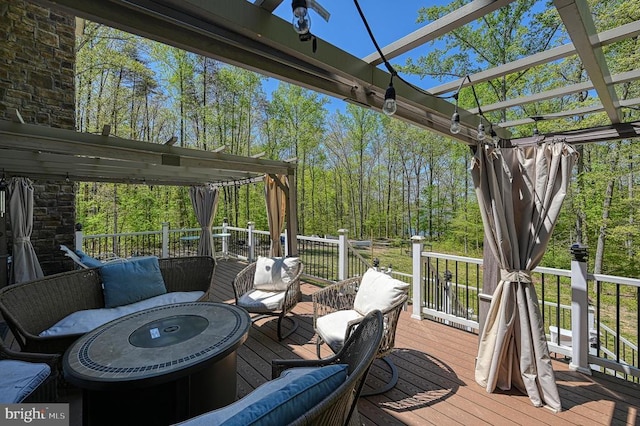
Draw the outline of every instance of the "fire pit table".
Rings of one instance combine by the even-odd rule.
[[[83,389],[83,425],[165,424],[174,423],[232,403],[236,398],[236,350],[247,338],[250,322],[247,312],[235,306],[209,302],[191,302],[163,306],[134,313],[105,324],[80,338],[66,352],[63,361],[64,376],[68,382]]]

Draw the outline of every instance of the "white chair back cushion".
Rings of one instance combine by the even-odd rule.
[[[369,269],[363,276],[354,301],[354,309],[363,316],[376,309],[384,312],[401,300],[408,290],[409,285],[382,272],[373,269]]]
[[[256,268],[254,278],[254,288],[259,290],[270,291],[285,291],[294,278],[296,274],[299,261],[298,257],[286,257],[288,258],[278,257],[271,258],[263,257],[258,257],[256,264]]]

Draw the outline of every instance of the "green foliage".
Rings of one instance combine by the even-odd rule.
[[[266,158],[280,160],[296,158],[298,165],[296,179],[299,234],[335,235],[339,228],[347,228],[351,238],[386,239],[394,263],[404,263],[410,235],[423,234],[432,250],[475,256],[482,255],[483,227],[469,171],[470,148],[451,139],[350,104],[342,111],[329,112],[326,96],[282,82],[268,99],[262,88],[263,76],[89,22],[77,43],[77,122],[80,131],[97,132],[110,123],[114,135],[160,144],[176,134],[182,146],[209,151],[225,145],[227,153],[250,156],[264,151]],[[638,246],[640,216],[637,199],[639,148],[625,140],[579,146],[580,156],[565,203],[541,265],[562,268],[569,267],[569,245],[579,241],[589,246],[590,262],[604,273],[637,276],[640,270]],[[570,41],[562,31],[555,10],[538,13],[533,0],[520,0],[433,42],[424,56],[396,68],[403,72],[449,80],[506,63]],[[87,233],[129,232],[158,229],[167,221],[172,228],[197,227],[187,188],[154,187],[122,178],[122,183],[78,183],[77,216]],[[588,80],[588,76],[574,57],[547,66],[530,68],[477,85],[476,93],[482,106]],[[245,226],[251,220],[259,230],[268,228],[262,183],[222,186],[215,224],[227,218],[232,226]],[[593,104],[587,93],[572,93],[567,96],[485,114],[493,123]],[[591,1],[598,32],[640,18],[640,0],[609,0],[601,2]],[[640,58],[636,38],[603,47],[612,75],[628,71]],[[431,22],[467,2],[457,0],[445,6],[426,7],[418,12],[418,22]],[[602,124],[603,113],[564,119],[567,129]],[[622,83],[615,88],[620,100],[640,97],[640,85]],[[459,98],[461,108],[477,107],[472,90],[463,89]],[[515,129],[514,136],[530,135],[534,126]],[[640,111],[624,110],[625,120],[640,118]],[[538,123],[541,133],[551,129],[549,122]]]

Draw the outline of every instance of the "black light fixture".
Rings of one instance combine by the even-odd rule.
[[[397,109],[396,94],[395,89],[393,86],[393,75],[392,73],[388,88],[386,89],[385,96],[382,109],[383,113],[387,115],[387,116],[391,116],[396,113]]]
[[[477,140],[479,141],[483,141],[486,137],[485,127],[482,121],[482,116],[480,116],[479,123],[477,129]]]
[[[490,122],[490,136],[492,140],[494,146],[499,146],[500,144],[500,138],[495,131],[492,124]]]
[[[469,75],[465,75],[460,82],[458,87],[456,91],[452,96],[455,101],[455,106],[454,113],[452,114],[450,130],[451,134],[456,134],[460,133],[461,129],[460,122],[460,116],[458,112],[458,104],[459,94],[462,86],[466,80],[470,80]]]
[[[456,92],[453,96],[455,100],[455,108],[451,120],[450,132],[453,134],[457,134],[459,133],[461,129],[460,122],[460,116],[458,112],[458,92]]]
[[[538,137],[540,134],[537,124],[538,121],[543,119],[543,117],[539,116],[534,116],[530,118],[534,121],[533,135],[534,137]]]
[[[293,15],[292,24],[295,31],[299,34],[305,34],[309,33],[311,25],[310,16],[308,12],[307,0],[292,0],[292,9]]]

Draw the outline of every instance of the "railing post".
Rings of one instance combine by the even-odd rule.
[[[169,256],[169,222],[163,222],[162,225],[162,244],[161,257],[164,258],[168,258]]]
[[[338,271],[338,279],[341,281],[347,279],[348,275],[348,260],[347,241],[347,237],[348,229],[338,229],[339,239],[339,248]]]
[[[284,229],[284,255],[285,257],[289,256],[289,252],[288,247],[289,247],[288,242],[288,236],[287,229]]]
[[[587,247],[579,244],[573,244],[570,249],[572,257],[571,266],[571,278],[572,300],[571,304],[572,344],[572,357],[569,367],[572,370],[591,375],[591,370],[588,363],[589,345],[589,330],[588,317],[589,313],[588,300],[587,271]]]
[[[423,289],[421,271],[422,259],[421,254],[423,250],[423,242],[424,238],[421,236],[415,236],[411,237],[412,243],[412,308],[413,306],[411,318],[422,320],[422,312]]]
[[[254,261],[255,249],[254,226],[255,226],[254,222],[248,222],[247,225],[248,230],[247,228],[248,237],[247,235],[248,255],[248,262],[252,262]]]
[[[82,224],[80,223],[76,223],[75,228],[75,239],[74,243],[75,247],[75,250],[83,250],[83,237]]]
[[[222,252],[225,259],[228,257],[228,237],[224,236],[222,238]],[[227,228],[228,226],[228,220],[225,216],[223,219],[222,228],[222,234],[227,234],[228,232]]]

